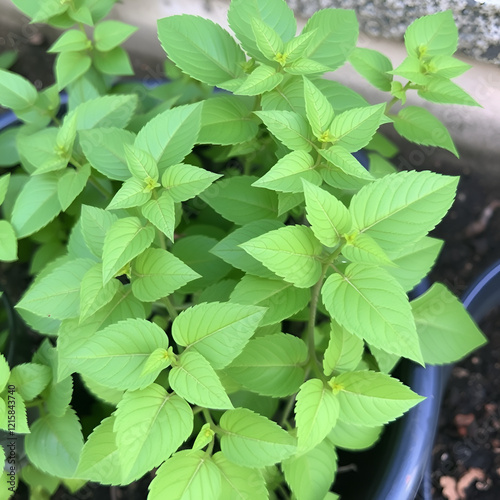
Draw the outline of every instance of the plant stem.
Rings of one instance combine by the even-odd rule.
[[[88,180],[102,196],[108,199],[112,198],[112,193],[103,188],[102,186],[91,177],[90,176]],[[78,168],[78,165],[74,165],[77,166]]]
[[[174,306],[167,296],[162,299],[163,306],[164,305],[165,306],[170,317],[173,322],[176,319],[178,315],[176,310]]]

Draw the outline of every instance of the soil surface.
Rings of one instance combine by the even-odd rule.
[[[492,313],[481,325],[490,341],[488,345],[454,367],[443,402],[439,428],[433,452],[433,499],[438,500],[500,500],[500,347],[500,308]],[[458,162],[451,156],[425,151],[425,163],[410,165],[419,170],[425,169],[448,174],[461,176],[457,199],[450,212],[432,235],[445,240],[445,247],[430,278],[446,284],[456,295],[461,296],[474,279],[500,256],[500,186],[490,179],[480,177],[481,166],[466,158]],[[19,60],[12,69],[23,74],[40,88],[53,83],[52,72],[53,57],[44,54],[50,43],[47,37],[35,29],[18,33],[2,30],[0,25],[0,52],[14,48],[20,52]],[[74,496],[61,489],[52,497],[57,500],[78,498],[113,499],[146,499],[147,477],[140,482],[127,488],[101,488],[96,485],[88,485]],[[413,145],[401,144],[402,152],[395,160],[395,164],[408,164],[409,159],[423,157],[413,153],[421,149]],[[151,67],[143,62],[133,61],[138,69],[151,75]],[[20,500],[27,498],[27,492],[21,488],[14,498]]]

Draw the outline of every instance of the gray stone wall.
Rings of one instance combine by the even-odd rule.
[[[399,0],[287,0],[288,4],[301,16],[307,19],[317,10],[329,7],[352,9],[356,10],[361,31],[371,36],[380,37],[396,40],[402,40],[405,29],[412,21],[421,16],[451,9],[459,29],[460,38],[459,49],[465,54],[479,60],[500,65],[500,4],[494,1],[456,0],[411,0],[407,1]]]

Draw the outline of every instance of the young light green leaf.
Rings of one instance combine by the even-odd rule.
[[[36,363],[25,363],[16,366],[13,368],[9,379],[8,377],[9,384],[14,385],[16,390],[23,399],[25,401],[31,401],[43,391],[52,379],[52,369],[48,366]]]
[[[152,352],[158,348],[168,349],[168,338],[163,330],[153,323],[142,319],[129,318],[109,326],[89,338],[71,357],[78,361],[82,360],[81,366],[77,368],[83,374],[108,387],[124,390],[133,390],[145,388],[155,380],[160,370],[145,375],[141,375],[144,366]]]
[[[331,124],[330,131],[335,145],[340,146],[346,149],[350,152],[355,152],[367,145],[378,128],[381,122],[385,109],[385,104],[383,104],[351,109],[344,112],[334,118]]]
[[[474,106],[480,106],[480,104],[474,99],[462,88],[445,77],[435,76],[426,83],[424,87],[418,90],[418,95],[424,99],[433,102],[444,104],[456,104]]]
[[[141,373],[141,376],[160,370],[162,371],[170,365],[173,359],[171,347],[167,350],[163,348],[158,348],[154,350],[148,358]]]
[[[82,280],[87,272],[94,264],[93,260],[85,259],[72,259],[54,269],[31,286],[16,306],[16,308],[28,310],[42,317],[49,317],[57,319],[63,319],[75,317],[79,315],[79,308],[80,288]]]
[[[431,58],[427,65],[428,70],[437,75],[442,77],[449,78],[453,78],[459,76],[471,68],[471,65],[464,62],[451,56],[436,56]]]
[[[107,20],[97,24],[94,31],[94,36],[95,48],[100,51],[108,51],[113,49],[121,44],[133,34],[137,29],[136,27],[114,20]]]
[[[245,55],[231,35],[220,26],[208,19],[190,15],[176,15],[158,20],[158,35],[163,48],[171,60],[186,73],[192,77],[209,85],[216,85],[243,75],[242,66],[245,62]],[[207,40],[211,41],[207,45]]]
[[[255,259],[242,249],[239,245],[255,237],[276,229],[283,227],[282,223],[275,220],[261,219],[249,223],[237,229],[224,238],[213,247],[210,252],[236,268],[253,275],[271,278],[276,276],[260,262]]]
[[[16,235],[11,223],[5,220],[0,220],[0,261],[8,262],[17,260],[17,252],[18,248]]]
[[[212,500],[220,497],[221,489],[221,473],[208,454],[202,451],[183,450],[175,454],[163,463],[149,487],[148,500],[164,500],[166,491],[168,491],[169,500],[185,500],[189,499],[206,500]]]
[[[167,168],[162,177],[161,182],[163,187],[167,190],[169,194],[175,202],[183,202],[196,196],[206,189],[216,180],[222,176],[203,169],[187,164],[176,164]]]
[[[421,58],[438,55],[451,55],[457,50],[458,38],[458,30],[451,10],[446,11],[422,17],[413,22],[407,29],[405,35],[405,44],[408,54]]]
[[[411,303],[413,315],[415,319],[424,361],[430,364],[440,364],[456,362],[487,341],[460,301],[443,285],[435,282],[428,291]]]
[[[224,412],[220,420],[220,426],[225,432],[221,438],[221,449],[226,458],[235,464],[253,468],[258,468],[270,466],[291,456],[296,450],[295,439],[274,422],[245,408],[241,408]]]
[[[194,441],[192,448],[193,451],[201,450],[206,446],[213,441],[215,433],[211,428],[210,423],[205,423],[200,430]]]
[[[303,181],[304,191],[308,222],[310,222],[313,233],[320,242],[329,247],[335,247],[339,242],[342,236],[349,231],[352,225],[351,215],[345,205],[328,192],[308,182]]]
[[[169,295],[189,282],[200,277],[200,275],[188,267],[179,259],[165,250],[157,248],[149,248],[139,255],[134,262],[132,266],[132,290],[135,296],[140,300],[144,302],[152,302]]]
[[[374,239],[365,233],[356,233],[351,235],[346,235],[346,243],[342,248],[342,253],[349,261],[369,265],[381,265],[392,266],[394,265],[386,254]]]
[[[84,51],[69,51],[59,53],[56,59],[55,66],[55,73],[57,85],[60,91],[80,77],[88,71],[92,64],[92,58]]]
[[[80,144],[85,155],[93,168],[111,179],[125,181],[130,178],[130,172],[127,166],[124,149],[125,145],[132,145],[136,136],[129,131],[114,127],[107,128],[93,128],[89,130],[82,130],[79,132]]]
[[[243,498],[251,498],[254,500],[268,500],[269,494],[263,475],[259,470],[253,469],[235,464],[228,460],[222,452],[217,452],[212,458],[214,462],[220,470],[222,481],[221,498],[229,500],[240,500]]]
[[[262,95],[261,100],[262,109],[265,111],[285,111],[294,112],[305,116],[304,87],[303,80],[288,75],[279,86],[275,89]]]
[[[284,47],[284,45],[282,40],[276,31],[257,17],[251,19],[251,27],[256,44],[259,50],[264,57],[271,61],[274,61],[277,54],[282,54]]]
[[[337,372],[354,371],[361,361],[364,350],[364,343],[362,339],[357,336],[352,334],[346,329],[340,326],[336,321],[332,321],[328,346],[324,353],[323,366],[323,370],[326,376],[331,375],[334,370]]]
[[[370,448],[377,442],[383,430],[383,425],[371,426],[357,425],[347,421],[338,420],[335,426],[329,434],[328,439],[330,441],[338,448],[350,450],[361,450]]]
[[[200,195],[200,198],[212,208],[226,219],[231,221],[239,225],[243,225],[261,219],[276,219],[278,204],[276,194],[268,190],[252,186],[252,185],[258,178],[251,176],[240,176],[223,179],[213,184]]]
[[[58,197],[58,174],[54,172],[31,177],[23,186],[15,202],[12,213],[11,220],[12,225],[18,238],[23,238],[34,233],[52,221],[61,212],[61,206]]]
[[[390,91],[391,87],[392,76],[387,73],[393,69],[391,61],[384,55],[376,50],[356,47],[350,54],[348,59],[356,71],[370,82],[375,87],[383,91]]]
[[[410,54],[396,69],[390,71],[390,74],[398,75],[409,80],[414,83],[421,85],[426,85],[430,80],[432,76],[426,67],[426,64],[417,57]],[[394,92],[394,85],[392,85],[393,95],[397,95]],[[401,83],[399,82],[391,82],[394,84]],[[402,103],[404,105],[404,98]]]
[[[280,280],[254,276],[247,274],[240,281],[236,286],[230,297],[231,302],[239,304],[260,306],[268,308],[260,323],[261,326],[271,325],[282,321],[292,316],[307,306],[310,298],[309,290],[295,287],[289,283]]]
[[[37,98],[37,91],[33,84],[23,77],[15,73],[0,68],[0,105],[9,108],[16,110],[22,110],[34,104]]]
[[[304,151],[298,150],[290,153],[281,158],[270,170],[255,182],[251,185],[282,192],[298,193],[303,191],[302,179],[316,185],[320,185],[322,181],[321,175],[314,169],[314,160],[311,155]]]
[[[142,215],[158,229],[162,232],[172,241],[174,240],[175,218],[175,208],[173,199],[168,192],[164,192],[157,198],[153,198],[143,205],[141,209]]]
[[[136,217],[127,217],[116,221],[111,226],[105,237],[103,247],[103,284],[105,284],[119,272],[125,265],[151,245],[155,235],[155,230],[151,225],[143,226],[140,220]]]
[[[87,205],[82,205],[81,214],[81,224],[83,237],[88,247],[96,257],[102,258],[102,254],[105,237],[112,225],[118,220],[117,216],[109,212],[99,208]]]
[[[427,234],[439,222],[449,209],[454,199],[458,178],[429,172],[405,171],[386,176],[362,188],[352,199],[349,209],[353,219],[354,228],[369,235],[385,250],[389,250],[396,245],[403,246],[415,242]]]
[[[418,395],[405,386],[398,380],[384,373],[368,371],[347,372],[335,377],[329,382],[335,391],[339,391],[337,395],[340,405],[339,420],[353,424],[374,427],[392,421],[414,406],[425,398]]]
[[[157,162],[161,176],[167,167],[181,162],[191,151],[197,139],[201,124],[201,113],[202,107],[201,103],[197,103],[184,106],[180,106],[164,111],[148,122],[139,132],[135,141],[134,146],[150,153]]]
[[[385,271],[379,268],[357,264],[352,264],[347,267],[345,274],[334,273],[327,279],[322,289],[322,295],[325,306],[333,318],[350,332],[385,351],[412,359],[420,363],[423,361],[415,325],[408,300],[404,291],[397,281]],[[352,307],[347,309],[342,305],[348,302]],[[351,314],[354,309],[357,314]]]
[[[83,277],[81,282],[80,297],[80,321],[83,321],[91,316],[97,311],[109,303],[114,297],[120,287],[120,282],[117,280],[110,280],[103,286],[102,269],[102,263],[97,263],[88,270]]]
[[[295,393],[304,379],[304,369],[303,365],[307,358],[307,348],[303,341],[291,335],[280,333],[250,340],[243,351],[225,370],[230,377],[246,389],[265,396],[282,397]]]
[[[307,118],[314,134],[318,139],[321,138],[324,133],[328,131],[334,117],[334,111],[332,106],[324,95],[309,79],[304,77],[304,93],[306,112]]]
[[[126,145],[124,147],[125,156],[128,168],[133,176],[147,184],[150,178],[155,184],[159,177],[158,167],[154,158],[148,153],[134,146]]]
[[[139,206],[143,207],[151,199],[151,191],[149,191],[145,188],[146,184],[141,180],[140,180],[135,177],[131,177],[124,182],[121,187],[116,193],[106,208],[108,210],[115,210]]]
[[[312,75],[310,76],[321,74],[330,71],[328,67],[316,61],[310,59],[304,58],[299,58],[288,65],[284,67],[284,71],[292,75],[300,75],[298,76]]]
[[[191,435],[193,428],[193,413],[188,403],[178,396],[168,392],[161,386],[154,383],[142,390],[132,391],[127,391],[118,405],[115,415],[114,431],[116,435],[116,443],[124,477],[126,477],[133,471],[135,476],[141,476],[161,463],[177,450],[182,443]]]
[[[341,9],[325,9],[315,12],[310,18],[303,29],[303,33],[315,32],[308,42],[308,46],[306,52],[308,58],[323,65],[328,67],[331,72],[341,66],[346,60],[351,51],[355,48],[358,35],[358,23],[354,11]]]
[[[297,500],[314,500],[318,499],[327,500],[326,496],[333,482],[337,468],[337,456],[333,444],[326,439],[315,448],[302,455],[296,457],[294,456],[282,462],[282,469],[286,480]]]
[[[227,395],[225,390],[211,365],[202,355],[195,351],[191,350],[182,354],[178,359],[177,364],[169,371],[169,382],[172,389],[180,396],[192,404],[213,409],[225,409],[234,408]]]
[[[71,168],[67,169],[58,180],[58,198],[63,211],[67,210],[71,204],[85,188],[91,173],[91,169],[89,164],[85,163],[82,167],[76,170]]]
[[[27,456],[36,467],[47,473],[60,478],[72,478],[75,472],[83,445],[83,438],[80,423],[76,414],[72,409],[68,409],[64,415],[59,417],[49,414],[39,418],[32,426],[31,433],[25,439],[25,445]]]
[[[90,41],[84,32],[76,29],[72,29],[63,33],[51,46],[47,51],[49,53],[56,53],[72,51],[83,51],[89,49],[92,45]]]
[[[245,251],[265,265],[269,269],[289,282],[300,288],[308,288],[317,282],[321,274],[321,264],[318,258],[322,252],[322,246],[309,227],[297,225],[298,226],[289,226],[266,233],[240,245]]]
[[[286,62],[293,62],[300,58],[304,56],[307,50],[308,41],[314,34],[317,30],[313,30],[306,33],[302,33],[287,42],[284,48],[284,52],[283,56]]]
[[[115,415],[106,418],[93,430],[83,448],[81,454],[75,474],[76,477],[107,485],[118,485],[123,484],[124,480],[116,442],[116,437],[113,428],[115,421]]]
[[[278,86],[283,79],[283,74],[277,73],[275,68],[263,64],[254,69],[253,71],[234,92],[237,95],[250,95],[248,96],[258,95],[270,91]]]
[[[292,150],[303,150],[307,152],[311,150],[313,145],[311,141],[311,132],[308,123],[302,116],[297,113],[289,111],[256,111],[255,114],[261,119],[272,134],[287,147]]]
[[[134,73],[128,53],[121,47],[116,47],[113,49],[106,52],[95,51],[93,57],[93,64],[97,70],[106,75],[133,75]]]
[[[252,20],[255,19],[266,25],[276,32],[283,42],[287,42],[295,36],[297,27],[293,12],[283,0],[253,0],[249,2],[244,0],[235,0],[231,2],[228,14],[228,18],[229,26],[239,39],[244,50],[251,56],[259,60],[263,59],[256,40],[255,35],[252,29]]]
[[[235,96],[225,95],[214,97],[206,100],[203,105],[201,120],[201,128],[198,137],[198,142],[204,144],[208,143],[211,144],[230,145],[239,144],[251,140],[256,136],[258,129],[257,121],[251,115],[252,110],[248,105],[245,98],[239,98]]]
[[[181,313],[175,320],[172,327],[172,335],[178,345],[186,346],[186,350],[193,350],[204,356],[215,369],[222,369],[239,355],[258,326],[266,311],[263,307],[259,307],[252,305],[239,305],[232,303],[211,302],[196,305]]]

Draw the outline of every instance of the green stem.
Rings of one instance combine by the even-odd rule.
[[[170,317],[173,322],[176,319],[178,315],[176,310],[174,306],[167,296],[162,299],[163,306],[164,305],[165,306]]]
[[[91,175],[88,180],[101,195],[107,199],[111,199],[113,194],[104,188],[94,179],[93,179]],[[76,162],[77,163],[74,163],[72,158],[71,163],[72,163],[77,167],[81,167],[81,165]]]
[[[394,96],[386,105],[385,114],[388,114],[390,110],[400,99],[400,98]],[[409,80],[402,89],[402,91],[405,91],[411,88],[413,88],[411,83]]]

